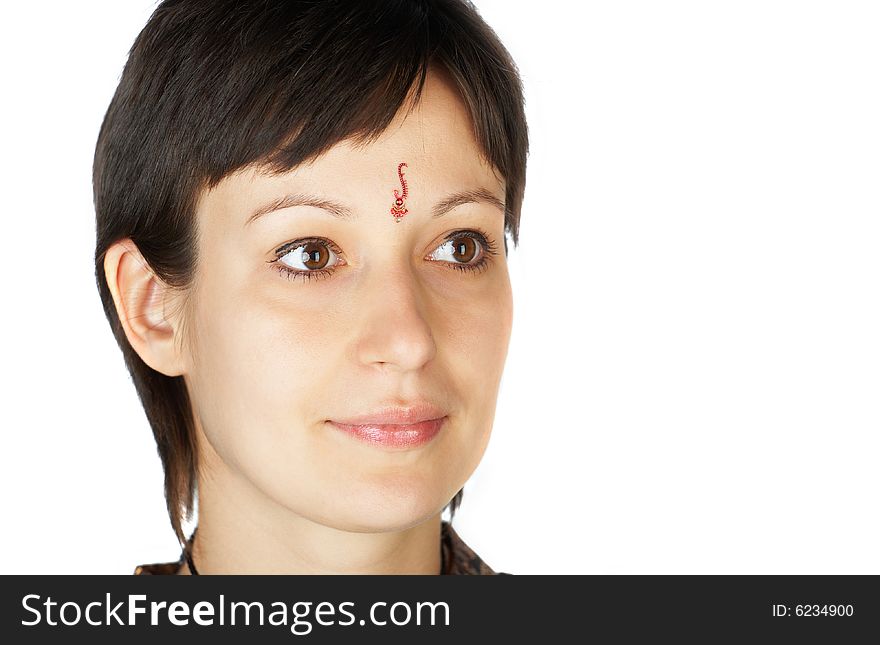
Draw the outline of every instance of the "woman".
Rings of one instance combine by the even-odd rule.
[[[137,566],[136,573],[342,573],[493,574],[440,515],[449,507],[451,520],[489,439],[512,323],[512,298],[507,266],[507,233],[517,245],[528,143],[520,77],[507,51],[469,3],[459,0],[306,2],[165,0],[137,38],[100,131],[93,168],[97,219],[96,276],[104,307],[152,426],[165,472],[165,492],[171,523],[183,547],[180,561]],[[187,540],[181,524],[197,509],[198,527]]]

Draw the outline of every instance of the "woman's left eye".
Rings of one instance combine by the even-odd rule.
[[[487,267],[491,257],[496,253],[495,245],[486,235],[480,232],[471,230],[465,230],[452,233],[443,244],[428,256],[431,260],[447,262],[455,269],[477,271]]]

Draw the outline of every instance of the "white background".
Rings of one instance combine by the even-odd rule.
[[[525,83],[531,147],[520,243],[510,259],[515,296],[514,330],[491,445],[466,491],[454,526],[495,570],[523,573],[880,573],[878,441],[880,377],[880,234],[880,10],[874,2],[521,2],[481,0],[475,3],[517,60]],[[12,3],[0,20],[2,212],[2,414],[0,569],[3,573],[130,573],[136,563],[174,560],[180,554],[163,505],[161,466],[150,430],[104,315],[95,285],[91,165],[96,136],[131,44],[153,9],[152,1]]]

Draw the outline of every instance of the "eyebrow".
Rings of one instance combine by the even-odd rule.
[[[316,207],[324,210],[336,218],[348,220],[356,219],[356,214],[350,207],[330,199],[304,193],[291,193],[260,206],[251,213],[244,225],[247,226],[260,217],[279,210],[300,205],[307,205]],[[499,199],[490,191],[484,188],[476,188],[452,193],[435,204],[431,211],[431,218],[440,218],[458,206],[469,203],[487,203],[496,207],[505,213],[506,207],[505,202]]]

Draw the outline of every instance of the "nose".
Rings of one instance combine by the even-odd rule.
[[[411,271],[400,269],[373,278],[370,288],[365,290],[361,301],[360,314],[353,323],[360,327],[357,348],[359,359],[363,364],[401,372],[417,370],[433,359],[436,354],[436,346],[426,309],[427,303],[423,291]]]

